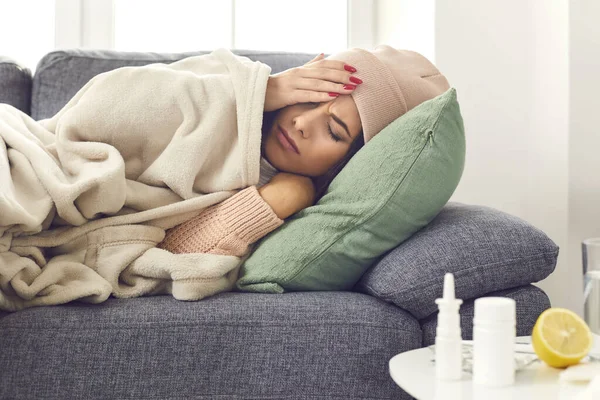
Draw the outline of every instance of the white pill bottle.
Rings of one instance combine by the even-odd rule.
[[[497,387],[513,385],[515,377],[515,363],[514,359],[515,351],[516,325],[516,302],[512,299],[501,297],[483,297],[475,300],[475,306],[473,323],[473,383],[479,385]]]

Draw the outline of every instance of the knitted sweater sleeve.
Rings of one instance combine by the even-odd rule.
[[[232,255],[242,257],[248,252],[250,245],[266,235],[284,223],[274,212],[261,196],[255,186],[251,186],[244,189],[227,199],[203,210],[199,215],[166,231],[166,237],[156,246],[174,253],[209,253],[223,255]]]

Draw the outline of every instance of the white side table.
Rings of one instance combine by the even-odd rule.
[[[473,384],[471,374],[463,372],[462,380],[451,382],[438,381],[435,377],[435,365],[433,361],[433,352],[428,348],[422,348],[395,355],[389,362],[389,372],[395,383],[412,396],[419,400],[505,400],[518,399],[571,400],[586,389],[586,384],[564,383],[559,382],[559,375],[563,370],[549,367],[538,361],[515,373],[515,385],[501,388],[491,388]],[[597,335],[591,352],[595,354],[600,353],[600,342]]]

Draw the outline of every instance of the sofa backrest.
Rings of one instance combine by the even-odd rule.
[[[125,52],[106,50],[73,49],[54,51],[47,54],[38,63],[32,86],[31,99],[31,116],[36,120],[49,118],[56,114],[91,78],[98,74],[125,66],[139,66],[154,63],[171,63],[187,57],[210,53],[212,51],[204,51],[181,53],[155,53]],[[277,73],[295,66],[301,65],[312,59],[317,54],[268,51],[232,50],[236,54],[245,56],[254,61],[260,61],[268,65],[272,68],[271,74]]]
[[[0,103],[7,103],[30,115],[30,107],[32,84],[32,75],[30,70],[19,65],[16,61],[6,57],[0,56]]]

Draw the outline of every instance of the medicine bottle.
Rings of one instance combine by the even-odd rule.
[[[475,305],[473,331],[473,380],[474,384],[496,387],[506,386],[514,384],[515,366],[514,356],[515,352],[516,324],[516,302],[512,299],[501,297],[483,297],[475,300]]]

